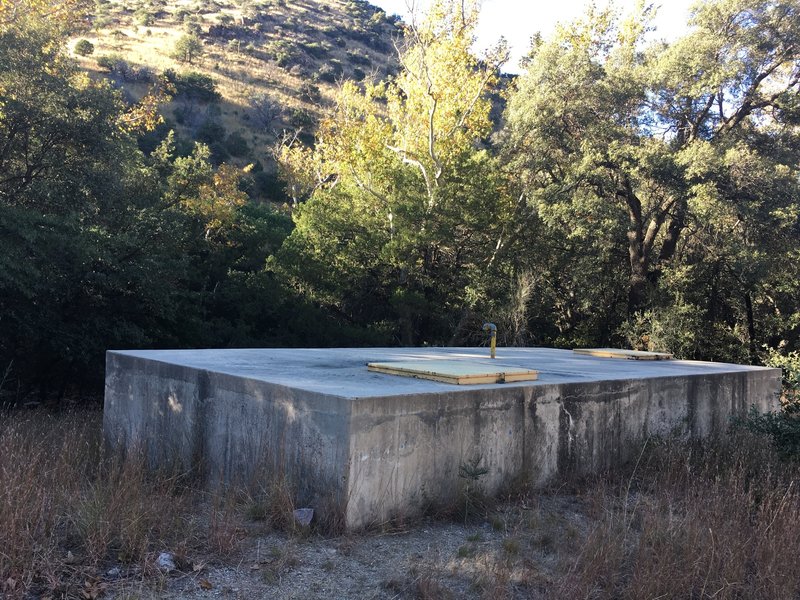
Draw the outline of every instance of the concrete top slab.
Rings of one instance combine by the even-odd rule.
[[[443,392],[468,393],[477,389],[491,389],[512,386],[520,387],[564,383],[637,379],[758,371],[767,368],[721,363],[673,360],[667,361],[637,361],[579,355],[571,351],[546,348],[497,348],[497,359],[501,364],[539,371],[539,380],[499,384],[457,385],[371,372],[366,367],[367,362],[434,360],[483,361],[488,359],[488,348],[350,348],[344,349],[213,349],[191,350],[117,350],[110,353],[268,382],[292,388],[348,398],[384,397]]]

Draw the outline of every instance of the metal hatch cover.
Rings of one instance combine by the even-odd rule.
[[[669,360],[673,358],[673,354],[660,352],[638,351],[633,350],[606,348],[577,348],[572,351],[578,354],[604,358],[616,358],[632,360]]]
[[[502,383],[524,381],[533,381],[538,379],[538,371],[490,362],[482,362],[455,360],[420,360],[392,362],[367,363],[368,371],[386,374],[424,379],[457,385]]]

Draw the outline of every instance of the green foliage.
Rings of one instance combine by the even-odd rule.
[[[312,128],[315,122],[313,117],[306,109],[294,109],[290,116],[290,122],[293,127],[298,128]]]
[[[369,67],[372,63],[371,59],[367,56],[356,50],[347,50],[347,59],[352,65],[365,66]]]
[[[265,197],[274,202],[284,202],[288,200],[284,187],[284,183],[280,179],[277,174],[261,171],[254,174],[254,182],[256,190],[258,194]]]
[[[203,44],[199,37],[193,33],[188,33],[183,35],[176,41],[173,52],[173,57],[180,62],[191,64],[203,54]]]
[[[795,351],[783,354],[773,349],[768,351],[767,356],[764,362],[768,366],[782,369],[782,395],[781,399],[784,410],[788,413],[795,415],[800,414],[800,351]]]
[[[328,50],[320,43],[315,42],[313,43],[306,43],[301,45],[302,50],[308,54],[315,59],[325,59],[328,55]]]
[[[242,157],[247,155],[250,151],[249,145],[240,132],[231,132],[225,141],[225,147],[230,155],[236,157]]]
[[[797,102],[800,17],[795,4],[773,0],[716,0],[696,6],[687,36],[670,45],[648,43],[649,8],[623,20],[598,9],[546,40],[537,36],[524,73],[506,91],[497,71],[503,49],[479,60],[471,52],[478,3],[438,0],[426,20],[410,29],[399,74],[383,83],[344,84],[316,130],[318,114],[296,107],[286,118],[296,135],[280,153],[280,171],[244,174],[223,161],[251,152],[244,135],[224,130],[215,81],[203,73],[163,73],[176,93],[175,120],[203,142],[198,147],[172,133],[170,123],[135,129],[137,109],[111,86],[83,75],[65,53],[64,36],[45,20],[20,19],[0,30],[0,365],[11,365],[18,380],[57,393],[96,373],[106,347],[173,346],[478,343],[483,320],[498,322],[500,344],[621,345],[671,351],[680,357],[769,362],[785,368],[787,405],[796,402],[800,319],[800,109]],[[322,29],[331,42],[269,42],[262,52],[287,69],[309,58],[326,58],[331,43],[346,47],[344,35],[377,49],[388,25],[383,14],[361,2],[354,6],[365,29],[350,35],[335,26]],[[96,58],[113,81],[156,82],[150,70],[115,54]],[[361,81],[372,61],[361,51],[349,50],[346,70],[338,60],[325,60],[315,78],[336,83],[348,69]],[[282,111],[270,97],[253,97],[245,114],[262,132],[276,128]],[[200,36],[189,34],[176,43],[176,58],[192,64],[203,52]],[[243,193],[287,204],[290,215],[250,203]],[[321,103],[322,92],[307,80],[299,94],[306,102]],[[497,132],[498,107],[507,101],[504,130]],[[253,6],[243,6],[247,18],[266,20]],[[183,20],[199,33],[199,18],[186,13]],[[765,428],[791,427],[794,422],[765,421]],[[251,38],[235,34],[237,51]],[[79,39],[73,51],[85,55],[88,47]],[[235,27],[214,25],[221,36]]]
[[[301,85],[300,90],[300,99],[306,102],[313,103],[318,103],[322,100],[322,96],[319,87],[310,83],[306,82]]]
[[[140,8],[135,11],[134,16],[137,24],[143,26],[152,26],[155,22],[155,17],[145,8]]]
[[[584,18],[558,30],[550,40],[538,38],[507,107],[506,157],[522,181],[527,202],[546,227],[570,249],[572,284],[554,291],[559,318],[575,322],[572,290],[618,289],[625,294],[595,294],[594,343],[628,339],[635,345],[667,345],[683,356],[757,361],[759,344],[776,334],[798,336],[794,316],[797,312],[784,293],[796,290],[798,245],[796,233],[800,146],[797,114],[791,110],[799,85],[794,69],[800,57],[798,38],[800,12],[794,4],[777,1],[718,0],[697,5],[692,18],[694,30],[670,46],[645,42],[651,16],[649,7],[621,21],[610,11],[590,10]]]
[[[335,323],[286,290],[281,282],[263,271],[263,266],[291,229],[291,219],[270,209],[244,206],[248,197],[239,190],[240,171],[225,165],[213,170],[208,149],[200,146],[184,157],[172,133],[158,130],[146,157],[139,149],[134,138],[121,128],[128,108],[114,88],[79,72],[52,31],[28,22],[0,30],[0,87],[3,91],[0,130],[0,365],[14,365],[11,374],[20,397],[37,391],[43,399],[63,395],[76,388],[93,389],[101,382],[104,354],[107,348],[298,344],[311,339],[319,322],[320,339],[334,339]]]
[[[216,142],[221,142],[227,137],[227,132],[224,126],[220,122],[212,118],[205,121],[197,131],[195,136],[198,141],[207,144],[212,144]]]
[[[178,73],[171,69],[164,70],[163,76],[174,85],[177,96],[182,96],[186,98],[203,102],[218,102],[221,98],[221,94],[217,91],[216,84],[212,77],[202,73],[191,71],[190,72]]]
[[[316,79],[329,83],[336,83],[337,79],[341,78],[343,72],[343,68],[340,62],[336,60],[332,60],[322,65],[316,75]]]
[[[419,33],[419,43],[409,48],[403,60],[408,69],[390,86],[366,86],[364,92],[348,82],[342,87],[334,111],[320,124],[319,144],[313,152],[295,145],[283,149],[281,164],[295,208],[296,228],[281,250],[279,267],[300,287],[318,301],[348,316],[353,322],[380,330],[390,327],[396,340],[404,344],[446,343],[461,315],[484,300],[474,292],[492,266],[493,251],[508,222],[513,201],[491,155],[478,144],[491,132],[488,95],[496,65],[491,61],[480,63],[469,53],[470,37],[477,13],[471,8],[458,15],[432,19]],[[436,5],[439,12],[463,10],[443,3]],[[454,26],[463,20],[468,28]]]
[[[81,56],[86,56],[91,55],[94,51],[94,46],[89,40],[83,39],[79,39],[76,43],[74,47],[74,52]]]
[[[463,515],[465,522],[471,518],[478,516],[484,516],[487,508],[487,499],[480,486],[480,479],[485,475],[489,473],[489,469],[481,464],[484,458],[479,454],[459,466],[458,475],[464,482],[461,492],[463,503]]]
[[[114,53],[115,54],[104,55],[97,58],[97,66],[111,73],[121,73],[126,71],[129,67],[127,62],[121,55]]]
[[[782,458],[796,460],[800,459],[800,419],[797,412],[784,411],[761,413],[753,406],[747,417],[735,424],[751,432],[769,437]]]

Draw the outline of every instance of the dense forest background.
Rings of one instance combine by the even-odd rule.
[[[608,345],[670,351],[683,358],[759,363],[797,358],[800,330],[800,10],[795,1],[715,0],[698,4],[683,38],[671,44],[649,41],[650,7],[628,16],[594,9],[545,40],[535,35],[524,72],[514,79],[500,74],[506,54],[502,44],[480,58],[471,49],[478,8],[473,2],[437,1],[426,19],[408,27],[359,2],[261,2],[234,7],[246,18],[205,22],[208,6],[152,0],[125,9],[129,14],[171,19],[181,9],[186,32],[169,40],[169,50],[180,68],[142,70],[117,56],[87,65],[97,43],[86,40],[88,25],[103,5],[10,0],[0,10],[0,392],[6,402],[83,396],[100,390],[106,348],[483,344],[480,326],[486,319],[497,323],[500,344],[566,347]],[[351,8],[372,26],[350,58],[384,51],[387,59],[369,73],[332,55],[345,47],[305,40],[293,63],[270,21],[313,9],[316,21]],[[243,46],[226,40],[226,50],[244,61],[284,62],[287,80],[252,78],[232,96],[220,94],[211,66],[193,67],[228,29],[247,25],[255,32]],[[205,124],[222,121],[220,101],[237,114],[236,131]],[[289,74],[300,87],[289,94]]]

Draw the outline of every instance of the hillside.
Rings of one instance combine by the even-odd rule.
[[[165,121],[157,130],[139,140],[143,150],[150,152],[171,128],[176,131],[178,152],[188,153],[196,139],[210,145],[213,161],[255,165],[250,195],[280,201],[282,191],[275,178],[271,152],[283,132],[297,132],[306,143],[312,140],[314,128],[324,106],[333,100],[336,88],[343,79],[383,78],[397,69],[394,45],[403,32],[395,18],[362,0],[179,0],[175,2],[156,0],[131,1],[97,0],[94,12],[71,40],[71,48],[82,67],[95,76],[108,77],[132,101],[141,97],[165,73],[178,91],[170,102],[160,108]],[[180,42],[189,45],[181,56],[175,49]]]

